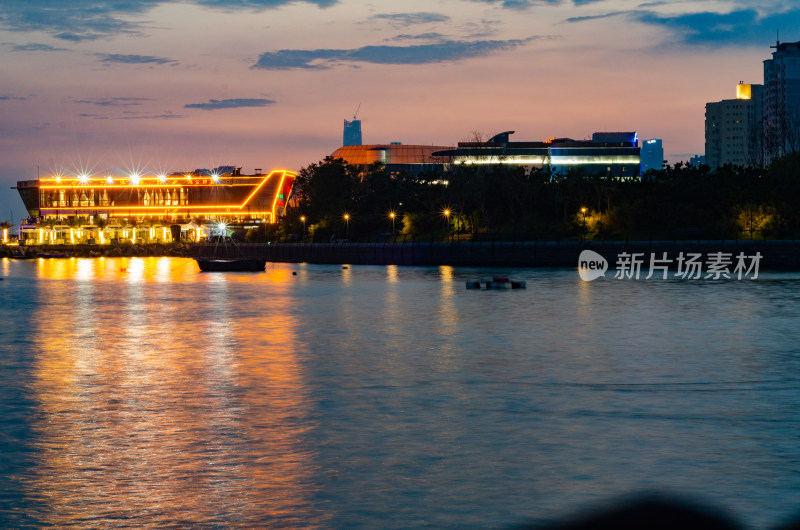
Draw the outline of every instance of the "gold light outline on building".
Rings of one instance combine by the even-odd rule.
[[[161,205],[153,206],[98,206],[66,207],[43,207],[39,209],[43,212],[62,212],[87,211],[118,211],[125,212],[138,211],[132,215],[142,216],[147,214],[141,212],[163,213],[167,215],[176,215],[183,211],[192,211],[209,215],[221,215],[228,216],[237,214],[229,211],[224,212],[204,211],[202,210],[223,209],[235,209],[242,210],[274,174],[281,173],[281,180],[273,198],[272,211],[264,212],[246,212],[250,215],[270,215],[274,222],[276,205],[287,175],[296,178],[297,172],[281,169],[277,169],[264,176],[253,191],[249,194],[242,204],[184,205],[173,208],[165,208]],[[113,185],[89,186],[83,185],[77,186],[73,185],[49,186],[40,186],[40,189],[58,189],[91,187],[97,189],[127,189],[176,187],[176,185]],[[232,186],[243,186],[248,184],[232,184]],[[242,176],[241,178],[254,178],[251,176]],[[41,179],[45,181],[52,181],[55,179]],[[78,179],[70,179],[74,182]]]

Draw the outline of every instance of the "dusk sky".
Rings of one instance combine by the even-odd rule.
[[[795,2],[772,0],[688,0],[644,2],[632,0],[406,0],[402,2],[342,0],[188,0],[181,2],[142,0],[93,2],[64,0],[4,0],[0,6],[0,109],[2,137],[0,156],[0,220],[25,216],[14,182],[54,173],[121,174],[133,170],[159,172],[238,164],[246,171],[283,167],[295,170],[323,158],[341,145],[343,119],[352,117],[360,103],[364,142],[453,145],[478,133],[485,137],[504,130],[516,130],[515,141],[556,137],[587,138],[595,131],[636,130],[641,138],[662,137],[666,156],[672,163],[704,152],[704,103],[734,97],[737,82],[762,83],[762,61],[768,58],[778,30],[782,41],[800,41],[800,11]]]

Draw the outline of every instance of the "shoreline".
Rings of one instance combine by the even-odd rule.
[[[640,254],[646,267],[652,257],[660,260],[666,252],[666,258],[673,261],[681,254],[701,254],[704,259],[715,253],[729,254],[734,263],[740,252],[749,257],[760,253],[760,268],[766,269],[800,270],[800,240],[752,240],[602,241],[552,241],[531,242],[420,242],[352,243],[346,242],[324,243],[247,243],[211,246],[191,243],[135,245],[50,245],[19,247],[1,247],[0,256],[21,259],[34,259],[40,257],[144,257],[157,256],[178,257],[233,258],[240,257],[264,259],[270,262],[333,264],[435,266],[439,265],[509,267],[577,267],[580,254],[585,250],[591,250],[607,260],[611,269],[622,254]]]

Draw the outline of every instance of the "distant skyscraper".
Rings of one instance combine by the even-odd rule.
[[[650,139],[643,141],[641,149],[641,172],[642,174],[648,170],[661,170],[663,163],[663,148],[661,139]]]
[[[344,120],[343,139],[343,146],[347,146],[362,145],[362,141],[361,120],[353,119],[352,121]]]
[[[705,165],[705,158],[707,158],[703,155],[695,155],[690,158],[689,163],[690,165],[694,167],[698,167],[701,165]]]
[[[773,47],[772,59],[764,60],[764,128],[766,147],[769,159],[789,152],[800,150],[800,42],[790,43],[778,43]]]
[[[705,156],[706,164],[713,169],[728,164],[747,166],[757,166],[763,162],[761,125],[762,119],[762,98],[763,86],[740,83],[737,87],[737,98],[707,103],[705,118]]]

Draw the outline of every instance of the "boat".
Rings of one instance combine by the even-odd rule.
[[[266,259],[250,258],[222,259],[208,258],[195,258],[195,259],[202,272],[233,272],[264,271],[266,263]]]
[[[504,276],[495,276],[490,280],[485,280],[466,281],[466,288],[478,290],[485,286],[485,290],[506,289],[526,289],[526,281],[514,281]]]

